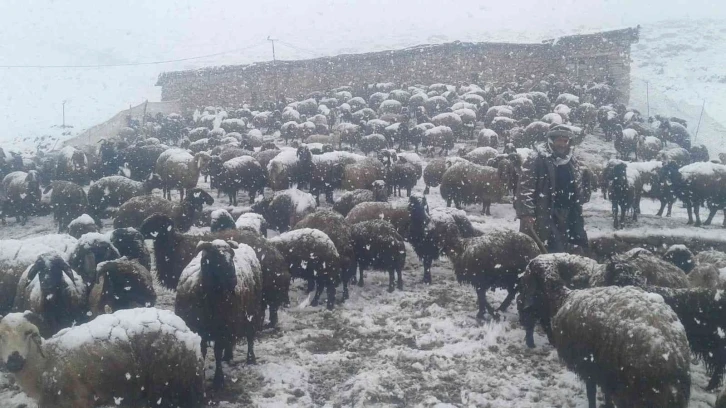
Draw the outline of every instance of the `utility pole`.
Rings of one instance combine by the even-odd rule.
[[[62,128],[65,128],[65,107],[66,101],[65,99],[62,103]]]
[[[276,101],[278,96],[278,80],[276,64],[276,60],[274,43],[275,39],[274,39],[269,36],[268,35],[267,40],[271,42],[272,49],[273,63],[273,69],[274,87],[274,91],[273,100]]]

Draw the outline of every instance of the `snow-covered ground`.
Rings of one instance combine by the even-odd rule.
[[[357,407],[380,406],[525,408],[530,407],[587,407],[584,384],[561,364],[554,349],[540,330],[535,335],[536,349],[530,350],[524,345],[524,332],[518,322],[516,306],[510,307],[500,322],[481,322],[476,319],[476,297],[474,288],[456,283],[450,262],[444,258],[434,263],[432,285],[421,284],[422,266],[407,243],[407,260],[403,276],[405,290],[387,294],[387,273],[368,271],[366,287],[351,287],[351,299],[332,310],[309,307],[303,283],[295,280],[290,291],[291,307],[281,310],[279,328],[262,332],[256,345],[257,366],[246,366],[244,362],[246,347],[244,341],[237,347],[234,362],[224,367],[229,379],[227,390],[219,394],[209,391],[210,404],[222,407],[256,406],[261,407]],[[625,231],[652,231],[667,229],[669,234],[724,234],[718,218],[713,226],[702,228],[687,227],[685,210],[679,205],[674,206],[672,218],[656,218],[657,203],[644,198],[638,224],[627,223]],[[482,216],[480,206],[468,206],[466,210],[475,227],[484,230],[499,227],[516,229],[518,225],[511,203],[492,205],[492,216]],[[613,232],[609,203],[596,191],[591,202],[585,205],[585,221],[588,232],[593,235]],[[27,226],[21,227],[12,220],[0,230],[0,239],[41,237],[55,231],[51,216],[31,218]],[[708,381],[703,364],[693,363],[690,408],[712,407],[716,394],[702,391]],[[576,152],[584,162],[595,163],[612,154],[612,147],[589,135]],[[24,403],[34,407],[5,374],[0,374],[0,408],[16,408]],[[173,310],[174,293],[158,287],[158,307]],[[432,188],[428,198],[430,208],[444,206],[438,188]],[[495,307],[504,299],[506,292],[499,290],[489,295]],[[214,366],[211,355],[207,361],[207,378],[212,379]],[[228,206],[227,198],[216,199],[215,207]],[[422,193],[424,181],[419,181],[414,192]],[[404,205],[406,197],[392,199]],[[104,231],[111,227],[110,220],[106,220]],[[200,181],[202,188],[210,187]]]

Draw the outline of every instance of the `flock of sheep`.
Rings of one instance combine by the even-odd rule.
[[[232,360],[236,343],[246,338],[248,364],[255,364],[254,342],[269,309],[268,328],[277,326],[279,309],[289,304],[290,279],[305,279],[313,308],[322,302],[331,310],[349,297],[349,284],[364,286],[366,270],[387,271],[390,291],[402,290],[407,242],[423,263],[422,280],[432,285],[431,266],[441,256],[451,261],[457,280],[475,287],[479,319],[495,319],[516,299],[527,346],[534,347],[533,332],[538,322],[566,365],[585,380],[589,407],[595,407],[596,386],[618,407],[686,407],[690,396],[690,352],[703,359],[711,376],[708,389],[719,388],[726,366],[726,342],[723,335],[726,314],[719,269],[726,267],[726,254],[712,250],[694,254],[684,246],[673,246],[662,256],[640,248],[616,255],[605,264],[577,255],[546,254],[530,236],[509,230],[477,230],[461,206],[480,203],[483,213],[515,193],[522,166],[545,140],[550,125],[570,125],[576,145],[599,128],[605,141],[612,141],[620,158],[581,169],[589,194],[599,186],[612,202],[616,228],[629,210],[637,220],[640,197],[650,195],[669,208],[680,198],[691,212],[706,204],[711,211],[706,224],[726,205],[726,165],[711,159],[703,146],[691,146],[689,133],[678,118],[647,118],[617,102],[617,91],[604,83],[578,84],[550,77],[503,84],[409,86],[384,83],[314,92],[306,98],[237,109],[205,108],[188,117],[176,114],[133,120],[118,136],[81,149],[70,147],[25,158],[0,151],[2,220],[12,216],[22,225],[32,216],[52,214],[60,232],[51,239],[0,240],[0,358],[25,391],[42,406],[85,407],[108,405],[198,407],[204,402],[204,361],[209,343],[214,343],[214,389],[225,387],[223,363]],[[422,177],[428,194],[437,186],[448,207],[429,208],[426,197],[411,192]],[[154,308],[159,286],[175,292],[174,313]],[[229,208],[210,208],[216,199],[198,183],[202,179],[227,198]],[[488,290],[506,288],[508,295],[496,311],[486,298]],[[408,200],[404,207],[388,201],[402,195],[405,189]],[[237,206],[240,189],[246,193],[250,207]],[[113,230],[101,231],[106,219],[113,219]],[[460,142],[466,143],[454,156],[447,155]],[[268,229],[280,233],[268,239]]]

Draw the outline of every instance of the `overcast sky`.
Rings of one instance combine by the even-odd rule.
[[[306,58],[343,52],[358,52],[456,40],[471,41],[537,41],[550,36],[591,30],[622,27],[675,18],[726,18],[725,8],[714,1],[696,0],[644,1],[609,0],[519,1],[462,0],[446,2],[440,0],[392,1],[328,1],[324,0],[268,1],[133,0],[123,1],[75,0],[69,1],[1,0],[0,8],[0,65],[82,65],[131,63],[186,58],[238,49],[246,50],[209,58],[170,64],[112,68],[45,69],[33,68],[0,68],[0,118],[5,124],[0,140],[41,133],[61,121],[61,102],[67,98],[67,121],[81,129],[105,120],[128,105],[160,98],[154,83],[159,72],[219,64],[245,63],[271,59],[270,45],[265,40],[269,35],[280,40],[276,48],[278,59]]]

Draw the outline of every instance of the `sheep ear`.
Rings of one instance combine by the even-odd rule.
[[[41,315],[35,313],[31,311],[24,311],[23,316],[26,320],[40,329],[44,324],[44,321]]]
[[[213,248],[213,246],[212,242],[206,241],[201,241],[197,244],[196,251],[198,253],[204,250],[208,250]]]
[[[230,247],[234,249],[238,249],[239,248],[239,244],[237,242],[230,240],[227,241],[227,242]]]

